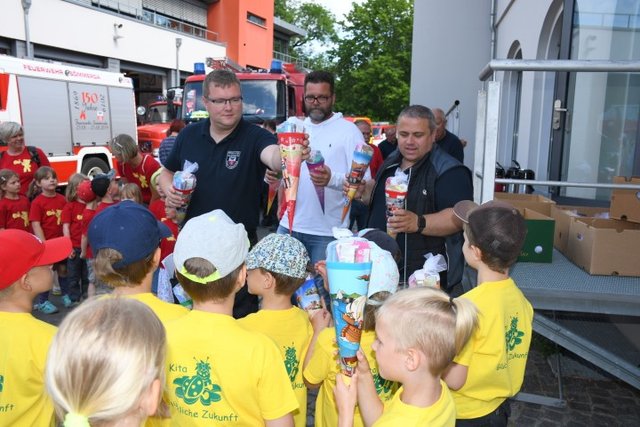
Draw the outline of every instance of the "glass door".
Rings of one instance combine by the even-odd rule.
[[[552,123],[553,140],[551,153],[550,174],[551,179],[571,182],[610,183],[615,175],[640,175],[640,73],[598,73],[582,72],[578,73],[558,73]],[[600,60],[640,60],[640,2],[633,0],[565,0],[564,27],[562,36],[561,59]],[[610,200],[610,190],[565,187],[560,190],[558,196],[595,200]]]

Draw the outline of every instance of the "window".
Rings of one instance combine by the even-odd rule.
[[[247,12],[247,19],[248,21],[260,26],[265,27],[266,27],[266,19],[260,17],[249,12]]]

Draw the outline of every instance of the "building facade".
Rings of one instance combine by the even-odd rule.
[[[5,0],[0,15],[0,54],[66,63],[123,72],[133,79],[138,105],[146,105],[169,87],[182,85],[185,77],[192,74],[195,62],[205,62],[207,58],[227,58],[242,67],[257,68],[268,68],[274,55],[274,1],[223,0]]]
[[[415,1],[414,37],[411,92],[411,102],[447,109],[454,100],[460,100],[459,135],[469,141],[464,159],[468,166],[473,165],[477,107],[477,92],[485,85],[479,79],[480,70],[492,59],[521,59],[640,60],[640,2],[633,0],[502,0],[448,1]],[[497,160],[508,168],[514,159],[524,168],[532,169],[538,179],[594,183],[610,183],[613,175],[640,176],[640,73],[576,72],[510,72],[495,72],[493,78],[501,82],[501,95]],[[553,195],[561,197],[606,201],[610,195],[609,189],[565,188]]]

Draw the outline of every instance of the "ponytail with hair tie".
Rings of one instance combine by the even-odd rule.
[[[65,415],[63,426],[66,427],[91,427],[87,416],[71,412],[70,412]]]

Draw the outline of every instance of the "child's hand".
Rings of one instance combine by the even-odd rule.
[[[363,349],[358,349],[357,354],[358,363],[357,364],[356,371],[359,375],[363,377],[367,375],[371,375],[370,366],[368,361],[365,355],[362,350]]]
[[[324,287],[328,292],[329,290],[327,271],[326,264],[326,260],[321,260],[317,262],[316,262],[314,266],[316,273],[320,275],[323,279]]]
[[[319,332],[329,326],[331,322],[331,315],[327,310],[323,309],[319,309],[311,313],[310,319],[314,332]]]
[[[339,426],[343,426],[352,425],[353,418],[356,404],[357,404],[357,372],[351,377],[349,381],[345,381],[345,377],[340,373],[336,375],[336,385],[333,391],[340,420]]]
[[[86,251],[82,250],[80,253],[80,255],[79,255],[81,259],[86,259]]]

